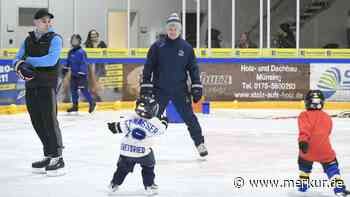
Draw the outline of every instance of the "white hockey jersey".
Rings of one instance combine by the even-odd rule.
[[[120,154],[125,156],[132,157],[143,157],[149,154],[154,143],[153,137],[158,136],[164,134],[166,129],[166,125],[161,122],[157,117],[151,119],[147,119],[137,116],[127,119],[117,123],[117,129],[121,132],[125,134],[121,141]],[[132,134],[134,129],[138,129],[144,131],[145,135],[144,139],[135,139]]]

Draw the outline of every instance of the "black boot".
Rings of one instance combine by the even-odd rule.
[[[73,112],[78,112],[78,105],[74,104],[73,105],[71,108],[67,109],[67,111],[68,113]]]
[[[46,173],[45,170],[46,166],[48,166],[50,162],[51,158],[49,157],[44,157],[42,160],[34,162],[32,164],[33,173],[40,173],[38,174]]]
[[[47,176],[57,176],[64,175],[64,168],[65,164],[62,157],[54,157],[56,158],[51,158],[49,165],[47,165],[45,169],[47,174]]]
[[[97,103],[93,101],[89,106],[89,108],[88,112],[91,113],[95,110],[96,104]]]
[[[196,147],[198,151],[198,153],[199,153],[201,157],[206,157],[208,155],[208,151],[205,145],[203,144],[205,143],[202,143],[200,144]]]

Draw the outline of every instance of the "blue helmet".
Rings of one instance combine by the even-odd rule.
[[[321,110],[323,108],[324,104],[325,98],[322,92],[323,91],[317,90],[310,90],[305,96],[304,100],[305,104],[305,108],[308,110]]]
[[[142,96],[136,99],[136,106],[135,111],[139,116],[145,118],[150,119],[158,115],[159,108],[159,104],[156,101],[152,96]]]

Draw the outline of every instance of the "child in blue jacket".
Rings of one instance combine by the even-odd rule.
[[[89,113],[91,113],[95,110],[96,104],[91,95],[88,89],[88,70],[87,57],[86,52],[82,49],[81,44],[82,40],[80,34],[73,34],[71,38],[71,43],[72,49],[68,53],[67,61],[67,65],[64,67],[64,71],[71,70],[71,79],[70,86],[72,97],[72,103],[73,103],[72,107],[67,110],[67,112],[78,112],[79,95],[78,90],[80,90],[86,99],[89,103]]]

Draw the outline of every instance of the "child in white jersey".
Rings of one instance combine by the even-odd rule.
[[[154,171],[155,161],[154,155],[152,150],[153,142],[153,137],[163,134],[167,127],[168,123],[166,118],[161,118],[155,117],[158,113],[159,106],[153,97],[142,97],[137,99],[135,111],[137,115],[119,122],[108,123],[109,130],[113,133],[124,133],[125,135],[121,141],[121,147],[119,160],[117,164],[117,169],[115,172],[109,187],[111,194],[117,191],[119,187],[123,182],[129,172],[133,172],[133,169],[136,164],[140,164],[142,168],[142,173],[143,183],[147,195],[154,195],[158,193],[158,187],[154,182],[155,175]]]

